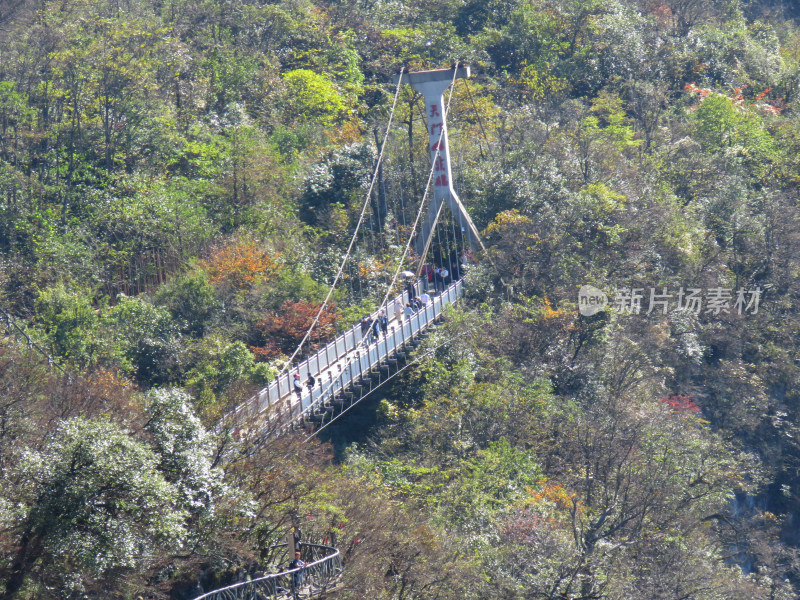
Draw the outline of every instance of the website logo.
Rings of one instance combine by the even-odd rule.
[[[580,289],[578,295],[578,304],[580,314],[584,316],[591,316],[596,314],[604,309],[608,303],[608,299],[605,293],[593,286],[589,285],[583,285]]]

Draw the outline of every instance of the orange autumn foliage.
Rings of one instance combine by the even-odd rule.
[[[546,484],[541,488],[532,494],[532,499],[534,502],[545,501],[559,505],[564,508],[569,508],[573,506],[573,501],[577,495],[573,493],[571,494],[561,486],[557,485]]]
[[[767,102],[765,98],[773,89],[767,88],[756,96],[753,103],[748,105],[770,114],[778,115],[782,112],[783,108],[774,103]],[[708,97],[715,92],[709,88],[701,88],[693,82],[684,86],[684,89],[691,93],[695,93],[699,95],[700,99],[698,104],[691,106],[689,110],[694,110]],[[733,87],[733,93],[727,95],[736,106],[742,108],[746,106],[743,90],[746,86],[741,87]],[[782,102],[783,98],[776,102]]]
[[[275,280],[283,269],[283,265],[278,262],[279,253],[272,255],[259,247],[255,241],[247,240],[238,242],[217,250],[206,260],[201,262],[201,266],[208,272],[210,282],[215,285],[226,284],[238,290],[247,288],[255,284],[269,282]]]

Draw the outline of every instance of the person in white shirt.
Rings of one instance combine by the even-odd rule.
[[[402,322],[403,314],[404,311],[402,302],[400,300],[396,300],[394,307],[394,311],[395,317],[398,322]]]
[[[446,267],[442,267],[440,275],[442,282],[442,289],[446,288],[449,283],[449,271]]]

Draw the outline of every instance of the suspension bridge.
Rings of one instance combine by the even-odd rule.
[[[449,104],[445,102],[444,94],[458,79],[470,77],[470,67],[457,65],[452,68],[411,73],[402,72],[397,76],[394,102],[375,171],[352,240],[328,294],[311,326],[285,367],[273,382],[223,417],[218,427],[229,432],[234,441],[259,442],[301,425],[323,426],[342,411],[357,403],[397,372],[411,351],[442,314],[447,305],[455,303],[463,292],[461,276],[465,268],[464,257],[483,249],[480,235],[454,189],[446,120]],[[424,97],[426,124],[429,136],[430,170],[426,187],[403,254],[377,308],[366,317],[367,330],[358,323],[311,354],[307,353],[313,335],[336,287],[343,279],[354,280],[352,255],[368,208],[382,160],[400,87],[406,82]],[[438,261],[449,274],[444,279],[434,278],[425,261],[435,243]],[[446,238],[444,244],[436,225],[441,223],[444,205],[450,210],[450,231],[444,226]],[[416,273],[404,269],[409,265],[410,254],[416,257]],[[421,303],[411,304],[417,298],[428,299]],[[432,198],[425,206],[430,190]],[[376,326],[384,318],[383,328]],[[463,251],[457,247],[460,238]]]
[[[401,72],[395,79],[396,88],[386,132],[355,231],[330,289],[313,322],[285,367],[272,383],[225,415],[218,425],[218,431],[229,432],[233,449],[240,447],[244,451],[283,433],[303,426],[324,427],[367,396],[401,369],[411,351],[442,316],[447,306],[455,303],[463,294],[463,271],[467,257],[484,249],[479,234],[454,188],[446,121],[455,80],[470,77],[470,67],[456,65],[450,69],[416,72]],[[402,254],[396,262],[395,274],[386,282],[382,300],[362,322],[351,327],[313,352],[309,351],[314,334],[338,284],[348,278],[352,291],[354,251],[382,164],[385,149],[402,84],[410,84],[425,100],[424,114],[429,138],[430,168],[424,193]],[[287,570],[242,582],[199,596],[196,600],[259,600],[298,597],[321,597],[335,585],[344,564],[336,548],[306,544],[301,547],[307,565],[301,569]],[[448,208],[450,216],[443,243],[437,225],[442,223],[443,206]],[[425,261],[430,253],[444,268],[445,277],[434,276],[433,266]],[[449,87],[451,96],[446,103],[444,96]],[[460,237],[463,251],[457,248]]]
[[[359,325],[352,327],[270,384],[226,416],[226,425],[236,441],[245,438],[263,438],[280,433],[302,423],[323,425],[333,417],[336,410],[341,410],[360,401],[395,373],[424,334],[441,317],[446,305],[455,303],[463,292],[462,280],[458,280],[431,297],[422,307],[408,315],[393,313],[398,302],[404,307],[410,303],[409,291],[404,291],[368,317],[369,330],[365,333]],[[386,333],[374,334],[374,325],[384,314],[389,322]],[[424,290],[423,282],[417,281],[413,286],[415,291]],[[312,388],[306,384],[308,375],[313,375],[315,382]],[[295,388],[295,376],[304,383],[298,392]]]

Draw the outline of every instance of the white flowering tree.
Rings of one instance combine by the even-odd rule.
[[[216,502],[226,491],[222,470],[213,466],[215,446],[212,436],[206,431],[193,410],[189,394],[178,388],[152,389],[147,395],[149,420],[145,427],[152,436],[154,447],[159,458],[157,467],[167,481],[177,488],[179,505],[190,514],[190,518],[213,516]]]
[[[179,501],[179,488],[166,480],[158,468],[158,458],[149,447],[109,420],[74,418],[62,422],[38,450],[25,450],[10,481],[17,486],[16,503],[4,513],[6,532],[12,531],[16,538],[16,549],[9,559],[3,600],[19,597],[32,574],[61,598],[81,594],[96,579],[111,573],[142,568],[157,551],[179,548],[184,538],[185,513]]]

